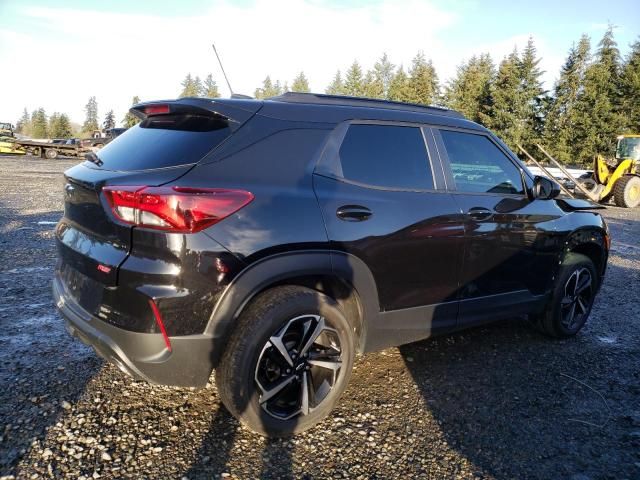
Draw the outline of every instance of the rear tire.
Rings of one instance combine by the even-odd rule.
[[[634,208],[640,205],[640,177],[635,175],[625,175],[616,181],[613,189],[615,202],[617,206],[627,208]]]
[[[348,384],[354,359],[355,345],[353,330],[336,302],[329,297],[311,289],[297,286],[279,286],[260,294],[242,313],[228,343],[216,372],[216,382],[221,401],[234,416],[250,429],[264,436],[279,437],[295,434],[313,427],[330,413]]]
[[[46,149],[44,153],[46,158],[52,160],[57,158],[58,157],[58,153],[57,150],[53,149]]]
[[[560,268],[559,274],[548,305],[542,313],[530,317],[536,328],[546,335],[557,338],[566,338],[576,335],[585,324],[590,313],[600,280],[593,262],[587,256],[576,253],[568,253]]]

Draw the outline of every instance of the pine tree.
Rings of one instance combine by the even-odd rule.
[[[364,81],[362,69],[358,62],[355,60],[347,71],[345,76],[344,89],[344,94],[351,96],[364,96]]]
[[[26,107],[25,107],[22,115],[16,124],[16,132],[20,133],[24,135],[28,135],[28,129],[30,129],[30,118]]]
[[[393,101],[404,102],[410,102],[412,98],[413,92],[409,84],[409,79],[402,65],[401,65],[395,74],[390,84],[388,92],[388,99]]]
[[[115,119],[113,110],[109,110],[105,116],[105,118],[103,124],[103,130],[108,130],[115,127]]]
[[[523,128],[522,121],[523,113],[521,92],[520,71],[519,67],[520,63],[518,53],[515,49],[512,53],[501,61],[496,78],[492,86],[487,114],[482,115],[484,124],[496,132],[510,148],[516,150],[517,144],[521,142]]]
[[[181,94],[180,92],[179,98],[190,97],[198,97],[202,95],[204,88],[200,79],[198,76],[192,77],[189,72],[181,84],[183,88]]]
[[[258,99],[264,99],[280,95],[282,94],[282,88],[279,81],[273,83],[269,75],[263,80],[263,87],[255,89],[254,97]]]
[[[293,92],[307,93],[311,91],[310,90],[309,84],[304,72],[301,71],[296,77],[293,81],[291,88],[292,93]]]
[[[130,128],[134,126],[139,123],[140,120],[135,116],[129,112],[127,112],[121,122],[124,128]],[[138,96],[134,96],[132,100],[132,106],[137,104],[141,101],[139,97]]]
[[[51,138],[61,138],[57,135],[59,116],[61,115],[57,112],[53,112],[55,113],[51,114],[48,120],[48,125],[47,130]]]
[[[611,25],[598,45],[595,60],[586,70],[583,90],[576,103],[577,119],[575,130],[576,160],[589,165],[596,154],[611,156],[615,146],[616,136],[622,129],[625,122],[617,107],[620,100],[620,54],[613,36],[613,29]]]
[[[431,61],[427,61],[423,53],[419,52],[413,60],[409,75],[408,85],[411,92],[410,102],[427,105],[435,103],[439,95],[438,86],[438,80],[437,75]]]
[[[345,88],[344,84],[340,70],[338,70],[335,75],[330,85],[326,88],[325,93],[331,95],[345,95]]]
[[[491,86],[495,76],[495,67],[489,53],[480,55],[480,57],[474,56],[467,62],[458,67],[456,77],[449,81],[445,89],[444,98],[445,103],[448,107],[458,111],[470,120],[481,123],[486,117],[490,102]]]
[[[539,65],[541,59],[537,57],[537,51],[532,38],[530,37],[521,57],[519,64],[519,71],[520,81],[522,117],[520,118],[522,127],[521,138],[524,148],[531,152],[535,144],[540,142],[543,134],[544,120],[544,96],[546,92],[543,88],[541,77],[544,72],[540,70]]]
[[[374,65],[373,72],[374,82],[378,83],[382,85],[383,95],[385,99],[388,95],[389,88],[394,76],[394,70],[395,66],[390,62],[386,53],[383,53],[382,57]]]
[[[47,117],[44,108],[38,108],[40,109],[33,111],[31,120],[32,126],[31,137],[38,139],[43,139],[48,137],[48,132]]]
[[[92,96],[85,107],[86,116],[85,121],[82,128],[83,132],[88,133],[98,130],[98,107],[96,97]]]
[[[57,131],[56,138],[72,138],[73,134],[71,123],[68,116],[63,113],[58,118],[57,127]]]
[[[211,98],[219,98],[220,95],[216,81],[213,79],[212,74],[208,74],[204,81],[203,89],[202,93],[204,97]]]
[[[584,87],[584,79],[590,56],[590,38],[584,34],[577,45],[573,45],[565,62],[561,69],[560,75],[554,86],[554,95],[545,119],[544,141],[556,159],[564,163],[573,163],[576,150],[575,126],[578,122],[576,107],[578,98]]]
[[[631,45],[631,50],[628,55],[623,66],[620,78],[620,89],[621,93],[620,112],[624,114],[626,118],[625,131],[636,134],[640,133],[640,39]]]
[[[376,75],[375,70],[373,71],[369,70],[364,78],[362,88],[362,94],[364,97],[381,99],[385,98],[384,85],[381,79]]]

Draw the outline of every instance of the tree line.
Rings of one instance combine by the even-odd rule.
[[[521,52],[516,49],[496,64],[489,53],[472,56],[458,66],[455,76],[446,82],[441,82],[432,61],[422,52],[417,53],[407,68],[402,65],[394,65],[385,52],[366,72],[356,59],[345,71],[337,70],[324,93],[383,99],[428,105],[440,105],[459,111],[469,119],[482,124],[496,133],[516,152],[518,143],[533,153],[535,143],[543,143],[562,163],[589,164],[597,153],[612,156],[616,135],[620,133],[640,133],[640,40],[633,43],[627,56],[622,59],[611,25],[593,50],[589,36],[584,35],[572,45],[551,91],[544,90],[539,56],[532,37]],[[91,97],[85,107],[86,116],[83,125],[74,127],[66,114],[55,113],[48,117],[42,107],[29,114],[26,108],[16,127],[19,132],[37,138],[65,138],[84,135],[98,129],[98,105],[95,97]],[[279,95],[285,92],[310,92],[309,81],[302,70],[289,84],[267,76],[254,93],[254,98],[263,99]],[[188,73],[182,82],[179,97],[220,97],[218,86],[210,73],[203,79]],[[116,126],[112,109],[104,117],[102,129]],[[136,124],[139,120],[128,112],[120,122],[127,128]],[[139,103],[141,98],[134,96],[131,105]]]

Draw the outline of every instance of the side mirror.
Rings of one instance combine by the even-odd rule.
[[[546,177],[540,176],[535,176],[532,187],[531,191],[531,195],[533,199],[539,199],[546,200],[556,198],[560,193],[560,187],[558,183]]]

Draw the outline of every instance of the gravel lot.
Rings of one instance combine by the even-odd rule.
[[[632,211],[612,207],[604,212],[612,231],[613,243],[607,278],[585,330],[573,340],[555,341],[540,336],[519,319],[367,355],[357,361],[352,381],[336,411],[322,425],[292,440],[268,441],[242,428],[220,405],[213,383],[201,390],[154,387],[132,380],[97,357],[92,350],[68,337],[50,299],[50,280],[55,260],[53,228],[61,213],[62,172],[76,161],[0,157],[0,477],[5,478],[291,478],[567,478],[575,480],[640,478],[640,208]]]

